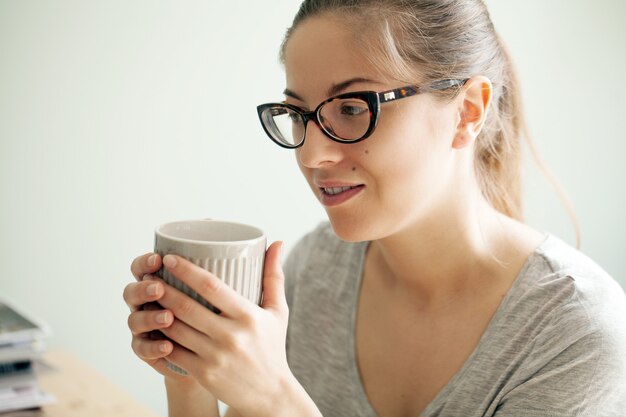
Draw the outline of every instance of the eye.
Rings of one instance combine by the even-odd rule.
[[[339,112],[343,115],[352,116],[358,116],[364,113],[369,111],[368,107],[358,103],[344,103],[341,107]]]
[[[289,112],[289,114],[288,116],[291,121],[295,123],[298,122],[299,122],[302,120],[300,115],[297,113],[293,112]]]

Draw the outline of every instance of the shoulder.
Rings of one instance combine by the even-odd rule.
[[[510,294],[502,330],[503,345],[510,345],[515,357],[521,361],[516,381],[517,386],[505,396],[503,409],[511,415],[517,415],[512,411],[541,409],[542,413],[529,415],[545,415],[548,409],[557,415],[608,415],[626,405],[626,297],[622,288],[608,273],[587,256],[554,236],[550,236],[529,258]]]
[[[527,282],[537,296],[545,302],[551,299],[556,313],[564,314],[568,311],[579,314],[581,319],[585,319],[593,329],[599,329],[610,324],[618,317],[626,318],[626,297],[620,284],[595,262],[583,253],[567,244],[555,236],[549,236],[531,257],[527,265]]]
[[[519,279],[510,304],[510,312],[519,320],[512,320],[518,325],[527,324],[527,334],[533,342],[535,353],[547,360],[568,355],[593,357],[592,363],[613,363],[613,366],[619,368],[623,379],[626,374],[626,358],[623,354],[626,349],[626,296],[620,284],[595,262],[586,255],[554,236],[549,236],[543,244],[539,246],[529,259]]]
[[[496,324],[479,362],[481,369],[491,369],[494,379],[505,376],[507,381],[498,398],[498,416],[618,416],[626,405],[626,297],[622,288],[608,273],[587,256],[554,236],[549,236],[529,258],[503,303]]]

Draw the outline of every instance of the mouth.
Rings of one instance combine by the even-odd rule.
[[[320,187],[320,190],[325,194],[333,196],[333,195],[337,195],[343,192],[345,192],[358,187],[362,187],[364,185],[357,185],[355,186],[331,187]]]
[[[325,206],[335,206],[344,203],[361,192],[366,187],[362,183],[357,185],[346,185],[323,187],[319,187],[320,191],[320,201]]]

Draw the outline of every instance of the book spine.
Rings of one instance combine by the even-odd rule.
[[[32,361],[17,361],[19,362],[0,363],[0,376],[5,376],[16,373],[30,370],[32,367]]]

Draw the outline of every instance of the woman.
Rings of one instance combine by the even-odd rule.
[[[164,375],[171,416],[217,416],[216,398],[230,405],[228,416],[626,416],[626,299],[618,284],[590,260],[555,237],[538,232],[521,222],[519,143],[524,129],[517,85],[511,64],[481,0],[391,1],[307,1],[303,3],[286,36],[281,53],[286,72],[285,102],[258,106],[260,119],[269,138],[283,147],[294,148],[299,167],[326,210],[330,223],[321,225],[298,243],[285,263],[285,286],[279,261],[280,243],[269,246],[266,259],[263,303],[259,308],[242,299],[209,273],[177,257],[148,254],[135,259],[131,268],[139,282],[127,285],[125,292],[135,353]],[[215,315],[151,275],[161,264],[223,311]],[[191,371],[189,377],[176,376],[165,367],[166,359]],[[158,329],[176,343],[145,336]],[[141,305],[157,301],[160,306],[140,310]]]

